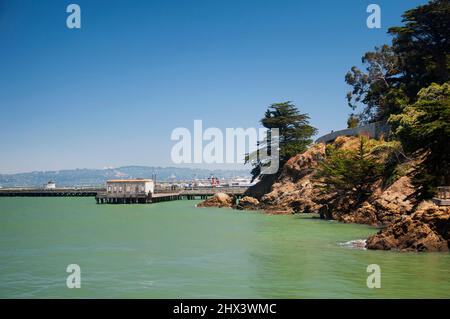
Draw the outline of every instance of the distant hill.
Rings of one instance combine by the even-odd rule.
[[[165,167],[128,166],[123,167],[102,169],[82,169],[51,171],[39,171],[26,173],[8,174],[0,174],[0,187],[9,187],[24,186],[28,187],[41,186],[49,181],[54,181],[59,186],[95,186],[104,185],[106,180],[114,178],[152,178],[152,174],[156,174],[156,181],[174,181],[200,179],[208,178],[213,175],[219,178],[246,177],[250,176],[249,172],[242,170],[217,170]]]

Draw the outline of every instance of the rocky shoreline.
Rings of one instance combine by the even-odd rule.
[[[376,234],[367,239],[366,247],[369,249],[410,251],[449,251],[450,243],[450,208],[439,207],[432,203],[428,202],[422,202],[416,211],[410,215],[402,215]]]
[[[264,180],[248,190],[239,201],[225,194],[219,194],[200,203],[197,207],[225,207],[243,210],[262,210],[269,214],[317,213],[324,219],[331,219],[346,223],[352,223],[365,224],[380,227],[380,231],[367,239],[366,244],[367,249],[409,251],[450,251],[450,207],[439,207],[429,201],[417,202],[413,196],[415,190],[408,176],[401,176],[389,185],[384,187],[380,182],[373,184],[374,191],[371,196],[363,202],[355,204],[351,199],[345,196],[336,200],[330,201],[330,195],[320,189],[320,182],[315,177],[316,169],[321,161],[326,157],[326,144],[315,144],[306,151],[291,158],[284,166],[281,172],[274,181],[268,181],[272,186],[264,185]],[[339,137],[333,142],[334,146],[344,149],[356,147],[358,139],[353,137]]]

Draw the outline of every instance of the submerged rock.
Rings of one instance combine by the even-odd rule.
[[[450,245],[450,208],[439,207],[429,202],[423,202],[411,216],[405,215],[400,217],[395,220],[386,228],[380,231],[367,239],[367,249],[391,250],[410,251],[449,251]]]
[[[224,193],[217,193],[212,197],[207,199],[197,205],[197,207],[220,207],[231,208],[233,204],[233,198],[228,195]]]

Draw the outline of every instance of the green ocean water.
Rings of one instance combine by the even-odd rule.
[[[245,212],[222,209],[195,208],[196,201],[179,201],[145,205],[96,205],[94,198],[0,198],[0,298],[254,298],[450,298],[450,253],[406,253],[375,251],[351,248],[342,244],[351,240],[364,239],[377,229],[360,225],[352,225],[320,220],[311,216],[271,216],[256,212]],[[81,268],[81,289],[68,289],[66,285],[66,266],[77,263]],[[381,289],[368,289],[366,283],[368,264],[378,264],[381,268]]]

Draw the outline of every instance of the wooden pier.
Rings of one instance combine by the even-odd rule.
[[[101,188],[61,188],[55,189],[23,188],[10,188],[8,189],[0,189],[0,197],[91,197],[96,196],[98,192],[105,190]]]
[[[179,193],[156,193],[147,195],[143,194],[135,194],[131,196],[127,194],[109,194],[105,192],[99,192],[95,197],[97,204],[144,204],[160,202],[167,201],[171,201],[180,199]]]
[[[116,193],[112,194],[108,194],[105,188],[65,188],[51,189],[29,188],[18,188],[0,189],[0,197],[95,197],[97,204],[136,204],[141,203],[145,204],[185,199],[189,200],[206,199],[217,193],[225,193],[236,198],[241,198],[247,188],[245,187],[203,187],[199,188],[184,189],[179,191],[158,191],[149,195],[141,194],[135,194],[131,195]]]

